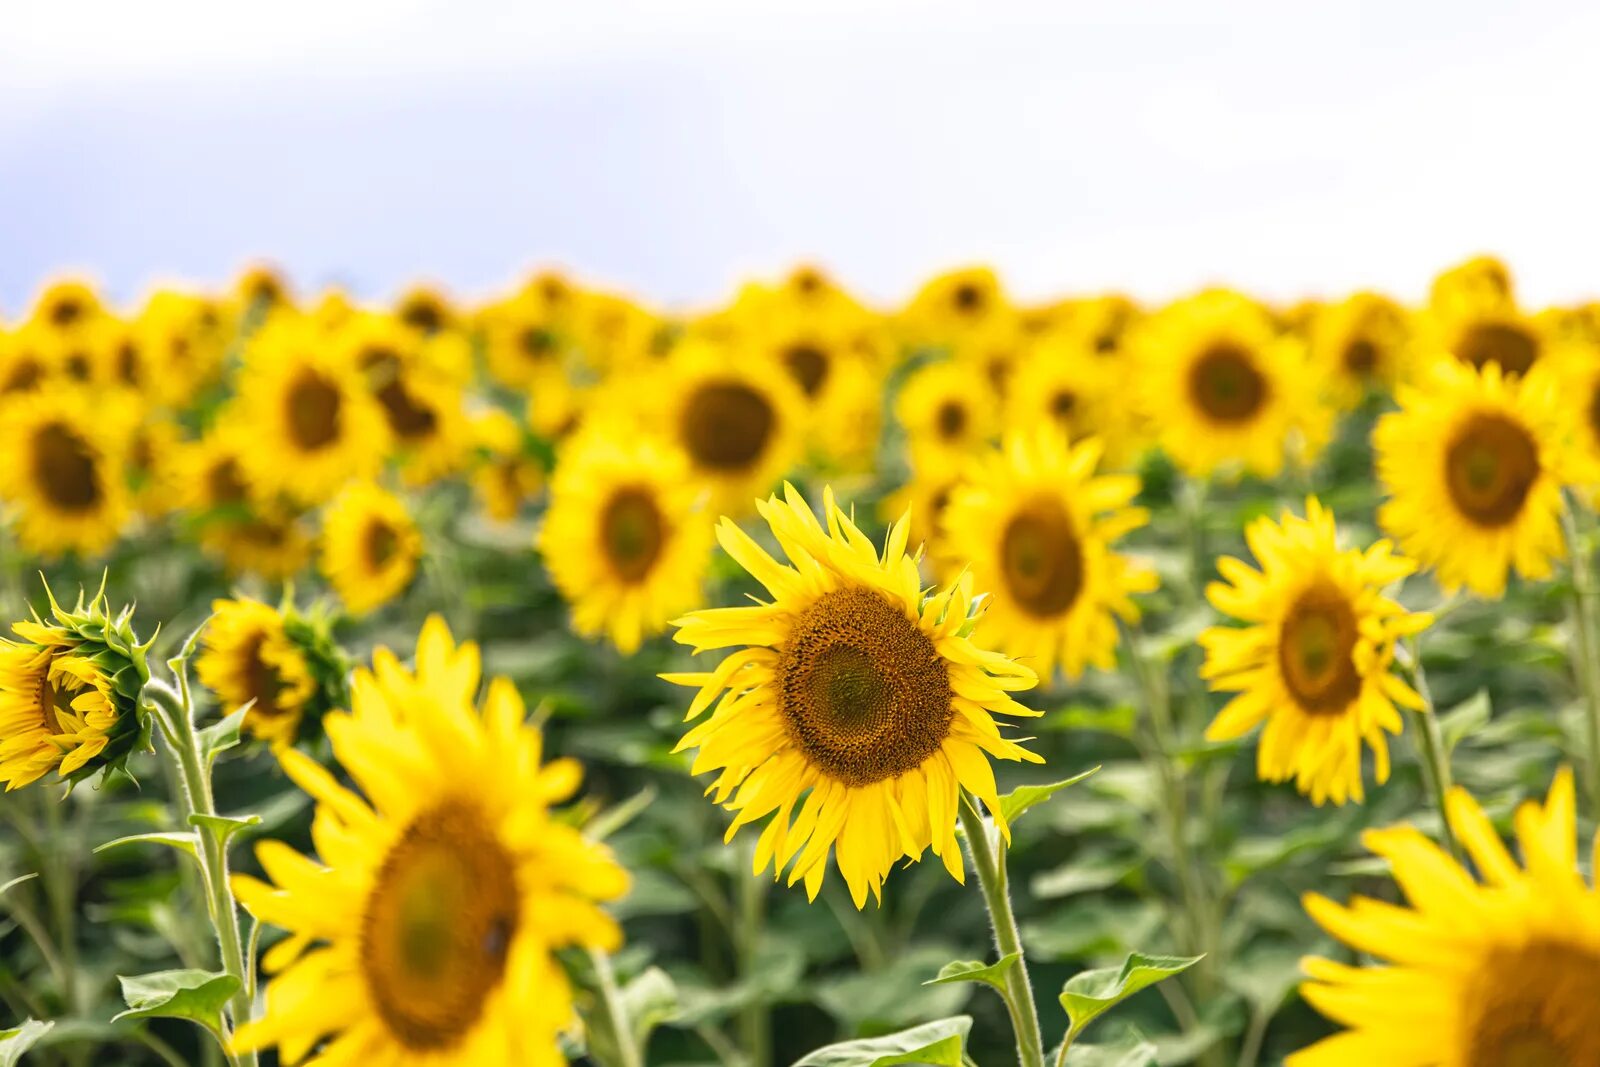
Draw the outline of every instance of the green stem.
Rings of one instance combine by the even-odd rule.
[[[964,790],[959,801],[959,815],[993,928],[998,952],[1002,958],[1014,954],[1017,961],[1006,971],[1003,993],[1015,1036],[1020,1067],[1043,1067],[1044,1059],[1042,1036],[1020,936],[1009,897],[1005,859],[1005,846],[991,836],[988,823]]]
[[[231,1001],[231,1029],[235,1030],[251,1017],[253,1005],[249,993],[250,975],[246,974],[236,905],[229,885],[226,849],[222,834],[215,826],[204,824],[195,827],[200,842],[199,863],[208,898],[208,909],[216,933],[223,969],[239,980],[239,989]],[[187,815],[215,816],[216,812],[210,778],[195,729],[187,683],[180,668],[179,677],[181,692],[152,677],[143,689],[159,717],[166,739],[168,757],[176,759],[182,784],[181,797]],[[257,1061],[254,1052],[236,1053],[228,1051],[229,1062],[252,1067]]]
[[[622,1003],[610,959],[604,952],[589,950],[588,955],[596,976],[600,996],[597,1003],[597,1011],[601,1021],[609,1032],[620,1061],[611,1067],[642,1067],[642,1051],[637,1046],[632,1028]]]
[[[767,894],[770,883],[765,876],[750,874],[748,861],[741,857],[740,868],[736,874],[738,901],[737,932],[736,945],[739,955],[739,977],[746,980],[755,973],[759,965],[757,958],[765,919]],[[738,1021],[740,1040],[749,1067],[769,1067],[772,1055],[769,1005],[760,998],[754,998],[741,1010]]]
[[[1453,784],[1448,755],[1442,737],[1435,706],[1422,662],[1419,638],[1411,637],[1407,644],[1413,686],[1425,704],[1422,710],[1412,710],[1419,757],[1441,826],[1442,839],[1451,855],[1459,862],[1462,854],[1446,813],[1446,798]]]
[[[1563,526],[1567,542],[1572,576],[1574,628],[1577,646],[1573,651],[1575,668],[1584,696],[1587,751],[1585,760],[1587,793],[1592,815],[1600,818],[1600,663],[1597,659],[1594,628],[1594,612],[1595,594],[1588,550],[1580,533],[1574,508],[1569,501],[1563,509]]]

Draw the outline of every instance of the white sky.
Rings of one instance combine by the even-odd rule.
[[[1409,3],[1310,5],[1256,2],[922,4],[834,0],[524,3],[278,0],[271,4],[9,0],[0,25],[0,308],[15,311],[50,272],[87,269],[125,298],[159,277],[221,280],[257,254],[279,261],[307,286],[339,279],[375,297],[422,276],[482,294],[531,265],[551,262],[660,301],[705,303],[726,295],[737,278],[814,257],[871,295],[896,300],[938,267],[991,260],[1023,296],[1119,286],[1152,298],[1223,280],[1278,298],[1374,285],[1417,296],[1437,267],[1481,249],[1507,255],[1531,301],[1568,300],[1600,292],[1599,6],[1564,4]]]

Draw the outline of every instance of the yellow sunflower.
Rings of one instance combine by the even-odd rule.
[[[754,346],[761,350],[758,358],[774,361],[783,367],[803,395],[806,406],[807,435],[811,449],[818,456],[843,466],[869,465],[879,432],[882,382],[876,369],[855,346],[856,333],[834,327],[827,319],[789,312],[765,320]]]
[[[321,570],[352,615],[364,615],[399,596],[412,584],[422,552],[422,537],[401,500],[375,484],[363,481],[349,484],[331,504],[323,521]]]
[[[1005,296],[996,273],[988,267],[968,267],[944,273],[926,282],[899,316],[899,330],[909,345],[915,346],[949,346],[973,334],[988,330],[1015,317],[1015,312]]]
[[[283,614],[264,603],[246,598],[214,600],[196,669],[198,680],[216,695],[226,714],[250,703],[244,726],[255,736],[274,745],[294,743],[305,707],[316,692],[316,683],[302,650],[287,636]]]
[[[182,446],[179,429],[174,422],[164,416],[152,415],[139,422],[131,431],[124,448],[128,481],[133,503],[142,514],[152,518],[164,515],[174,507],[174,489],[175,471]]]
[[[339,342],[345,357],[360,370],[371,395],[382,411],[394,447],[398,452],[402,477],[410,485],[426,485],[458,468],[466,457],[469,435],[462,388],[450,370],[428,357],[439,350],[445,339],[420,340],[390,316],[359,315],[339,331]]]
[[[458,317],[449,298],[437,286],[418,284],[407,290],[396,303],[394,311],[395,317],[408,328],[426,336],[449,330],[455,327]]]
[[[1359,897],[1344,906],[1314,893],[1305,898],[1307,910],[1332,936],[1380,962],[1361,967],[1319,958],[1306,959],[1302,995],[1315,1009],[1348,1029],[1287,1057],[1287,1067],[1348,1067],[1351,1063],[1397,1067],[1587,1067],[1600,1062],[1600,1029],[1594,1025],[1593,998],[1600,975],[1600,895],[1585,876],[1578,857],[1574,786],[1570,771],[1556,775],[1544,805],[1529,800],[1516,812],[1514,823],[1524,865],[1518,866],[1485,813],[1463,789],[1453,789],[1446,802],[1446,817],[1476,870],[1468,870],[1412,826],[1367,831],[1362,841],[1389,863],[1405,903]]]
[[[25,326],[15,331],[0,330],[0,398],[15,394],[35,391],[46,381],[52,369],[42,332],[34,327]]]
[[[1442,272],[1433,281],[1430,288],[1429,307],[1431,312],[1449,314],[1464,308],[1476,308],[1515,305],[1514,281],[1509,269],[1504,262],[1494,256],[1478,255]]]
[[[1127,399],[1130,384],[1125,363],[1103,357],[1083,342],[1083,335],[1077,331],[1053,330],[1042,333],[1025,352],[1016,369],[1004,405],[1006,427],[1026,432],[1040,426],[1051,426],[1073,442],[1094,436],[1102,442],[1105,462],[1113,466],[1125,466],[1135,458],[1139,442]]]
[[[937,574],[943,575],[948,556],[943,536],[943,517],[955,491],[963,482],[970,470],[970,465],[937,463],[925,465],[912,461],[909,479],[900,487],[880,501],[880,518],[888,524],[905,515],[909,524],[908,542],[923,546]]]
[[[1424,315],[1419,325],[1419,357],[1425,363],[1445,355],[1479,369],[1490,363],[1497,363],[1505,375],[1526,374],[1535,364],[1549,359],[1557,344],[1549,332],[1547,321],[1521,313],[1513,306],[1502,302],[1458,307],[1453,312]]]
[[[390,441],[382,411],[368,392],[357,369],[330,351],[326,341],[302,323],[280,318],[264,327],[252,340],[248,361],[239,383],[238,398],[253,441],[243,455],[251,478],[266,495],[280,494],[309,505],[327,500],[347,481],[376,475]]]
[[[664,631],[670,618],[699,605],[712,539],[712,521],[703,511],[704,492],[692,477],[687,460],[677,449],[640,437],[628,439],[587,433],[564,449],[552,480],[550,502],[537,542],[555,585],[573,608],[573,628],[584,637],[606,634],[621,652],[632,655],[644,637]]]
[[[259,318],[293,306],[293,296],[286,278],[278,268],[265,262],[250,265],[239,277],[234,286],[234,292],[244,314]]]
[[[1409,378],[1410,330],[1406,310],[1392,300],[1372,292],[1358,292],[1340,302],[1323,307],[1313,318],[1310,330],[1310,351],[1313,362],[1319,366],[1335,403],[1342,408],[1354,407],[1373,387],[1389,390]]]
[[[907,436],[909,450],[917,462],[924,465],[955,462],[973,454],[989,443],[997,430],[998,414],[996,401],[987,378],[981,369],[965,361],[944,360],[921,367],[909,376],[895,399],[895,413]]]
[[[588,365],[606,374],[647,363],[654,358],[656,345],[664,327],[659,316],[623,295],[600,292],[586,292],[578,295],[571,316],[571,329],[574,340]]]
[[[1246,538],[1260,570],[1232,557],[1217,561],[1224,582],[1212,582],[1206,596],[1217,609],[1247,624],[1242,627],[1211,627],[1198,637],[1207,655],[1201,673],[1214,690],[1237,692],[1208,728],[1206,737],[1214,742],[1241,737],[1265,720],[1257,758],[1259,777],[1272,783],[1290,780],[1315,803],[1363,801],[1363,742],[1374,750],[1376,782],[1387,782],[1390,766],[1386,733],[1399,734],[1403,724],[1395,703],[1421,710],[1420,697],[1391,671],[1396,641],[1427,627],[1433,619],[1425,613],[1410,613],[1384,594],[1384,588],[1416,570],[1413,562],[1393,554],[1390,543],[1382,540],[1366,550],[1339,548],[1333,514],[1310,497],[1304,519],[1285,513],[1279,523],[1260,516],[1246,528]]]
[[[1377,473],[1389,498],[1378,509],[1378,519],[1407,555],[1437,572],[1439,583],[1449,592],[1464,585],[1482,597],[1501,597],[1510,567],[1527,579],[1544,579],[1565,552],[1560,519],[1563,480],[1581,481],[1566,442],[1554,375],[1538,372],[1509,380],[1493,362],[1480,372],[1465,364],[1446,361],[1437,365],[1425,387],[1404,387],[1397,393],[1400,409],[1381,418],[1374,432]]]
[[[83,391],[52,387],[37,393],[16,395],[0,409],[8,437],[15,450],[9,461],[0,465],[0,498],[16,506],[19,540],[30,550],[50,557],[69,551],[95,556],[114,544],[131,512],[121,448],[131,421],[109,396],[96,401]]]
[[[76,653],[75,644],[56,631],[26,621],[13,627],[23,642],[0,639],[0,778],[8,792],[25,786],[55,770],[61,778],[69,778],[105,750],[121,719],[112,678],[90,658]]]
[[[1317,405],[1318,392],[1300,344],[1279,334],[1270,315],[1256,302],[1231,291],[1209,291],[1173,304],[1144,322],[1136,340],[1143,412],[1164,451],[1183,469],[1198,477],[1244,470],[1267,478],[1277,475],[1288,451],[1304,459],[1325,441],[1332,419]]]
[[[193,529],[205,551],[221,558],[229,573],[258,575],[273,580],[286,580],[304,569],[311,559],[313,543],[301,516],[278,500],[263,500],[248,474],[245,456],[250,446],[245,429],[229,421],[225,412],[224,421],[199,440],[182,447],[174,461],[174,494],[177,506],[188,512]]]
[[[478,315],[488,373],[493,380],[509,388],[533,392],[546,381],[565,378],[571,357],[572,341],[569,329],[578,294],[563,285],[548,288],[531,283],[516,295],[485,307]]]
[[[1071,446],[1052,428],[1042,427],[1029,434],[1009,434],[1002,447],[985,457],[953,493],[942,517],[943,550],[951,567],[969,564],[976,584],[991,591],[992,601],[978,633],[988,642],[1028,666],[1048,683],[1058,665],[1069,678],[1078,678],[1086,664],[1108,670],[1115,666],[1116,618],[1137,619],[1138,611],[1130,596],[1157,588],[1155,572],[1113,551],[1113,542],[1149,519],[1145,509],[1128,506],[1141,489],[1138,477],[1130,474],[1095,475],[1102,448],[1094,438]]]
[[[543,463],[528,451],[525,431],[513,416],[501,409],[492,408],[475,415],[471,423],[471,431],[478,450],[471,477],[474,493],[488,516],[498,522],[508,522],[516,517],[525,503],[534,499],[545,486],[546,478]]]
[[[105,309],[94,286],[84,279],[65,278],[48,284],[38,297],[32,311],[31,320],[46,329],[61,332],[70,332],[87,325],[104,314]]]
[[[915,557],[906,553],[907,521],[895,522],[880,553],[824,491],[825,527],[792,485],[781,501],[776,495],[758,506],[792,565],[779,564],[728,518],[716,531],[723,548],[769,590],[773,602],[695,612],[678,621],[676,639],[698,651],[735,648],[712,672],[667,675],[668,680],[700,688],[687,717],[713,713],[686,733],[677,748],[698,748],[691,772],[720,771],[709,792],[736,815],[728,833],[756,820],[769,820],[756,845],[754,871],[790,866],[789,885],[802,880],[813,900],[823,883],[830,849],[858,907],[880,890],[891,868],[902,857],[917,861],[930,847],[959,881],[964,869],[954,832],[959,792],[964,788],[984,801],[1008,838],[988,757],[1041,762],[1040,758],[1002,735],[995,714],[1034,715],[1007,694],[1035,684],[1030,670],[974,643],[967,635],[981,610],[966,578],[935,594],[925,596]]]
[[[234,325],[213,303],[202,298],[169,290],[154,293],[134,323],[141,355],[149,367],[145,380],[152,401],[172,407],[185,406],[201,387],[215,381],[220,374]]]
[[[566,948],[617,949],[620,929],[599,905],[626,892],[627,876],[602,847],[589,841],[551,806],[569,799],[579,787],[582,769],[570,759],[544,763],[541,733],[528,723],[517,689],[503,678],[490,682],[481,712],[475,706],[476,654],[466,677],[406,676],[390,657],[390,682],[405,682],[403,702],[379,676],[362,669],[354,677],[352,711],[324,718],[334,756],[354,783],[354,790],[292,747],[278,754],[287,775],[316,800],[314,859],[272,840],[256,846],[271,883],[243,876],[232,879],[238,899],[258,919],[290,932],[262,957],[268,979],[263,1016],[242,1026],[233,1038],[236,1049],[277,1049],[280,1062],[318,1067],[373,1063],[404,1067],[506,1064],[558,1067],[566,1063],[557,1036],[574,1021],[573,992],[555,953]],[[428,630],[450,644],[442,624],[430,619]]]

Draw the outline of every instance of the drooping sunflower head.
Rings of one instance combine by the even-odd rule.
[[[274,745],[294,743],[306,721],[317,722],[322,714],[343,702],[344,659],[330,636],[325,613],[301,613],[291,602],[278,609],[247,597],[215,601],[195,670],[200,681],[215,694],[225,714],[249,705],[243,726],[255,736]]]
[[[16,446],[12,461],[0,465],[0,498],[16,505],[18,537],[31,551],[53,557],[69,551],[91,556],[104,551],[117,539],[131,511],[125,482],[123,449],[127,429],[134,421],[113,396],[92,399],[88,392],[52,386],[35,393],[17,395],[3,406],[7,435]]]
[[[1218,561],[1225,582],[1213,582],[1206,592],[1213,605],[1245,625],[1211,627],[1198,638],[1207,655],[1201,673],[1215,690],[1237,693],[1208,728],[1208,740],[1239,738],[1265,721],[1258,751],[1258,774],[1265,781],[1292,781],[1317,804],[1363,800],[1363,745],[1374,751],[1376,781],[1386,782],[1389,772],[1388,734],[1399,734],[1403,724],[1396,704],[1420,709],[1422,700],[1393,671],[1395,642],[1430,625],[1430,615],[1408,612],[1385,594],[1385,588],[1414,571],[1415,563],[1393,554],[1387,540],[1365,549],[1340,549],[1333,515],[1311,497],[1303,518],[1285,512],[1280,521],[1259,517],[1245,531],[1260,570],[1232,557]]]
[[[1562,481],[1590,481],[1578,473],[1583,464],[1567,438],[1554,375],[1537,371],[1513,381],[1492,363],[1481,370],[1449,361],[1437,365],[1425,385],[1399,390],[1400,410],[1381,418],[1374,433],[1378,475],[1389,498],[1378,510],[1379,521],[1408,555],[1435,571],[1442,586],[1452,591],[1464,585],[1481,596],[1496,598],[1502,595],[1510,568],[1529,579],[1545,578],[1565,550],[1560,525]]]
[[[346,487],[330,506],[323,521],[321,569],[352,615],[363,615],[396,598],[408,588],[415,576],[422,552],[422,537],[401,500],[372,482],[355,482]]]
[[[1354,407],[1372,388],[1390,389],[1410,376],[1411,330],[1406,311],[1398,303],[1376,293],[1359,292],[1338,303],[1325,306],[1314,317],[1310,325],[1311,355],[1329,386],[1333,401],[1342,408]]]
[[[624,655],[635,652],[643,638],[663,631],[670,619],[698,605],[711,546],[712,521],[704,511],[704,493],[692,476],[687,459],[675,447],[643,438],[628,439],[586,433],[563,449],[552,483],[550,504],[537,541],[553,581],[572,607],[574,630],[591,638],[605,633]]]
[[[964,361],[946,360],[929,364],[911,373],[895,400],[895,414],[906,434],[910,453],[924,457],[924,463],[946,462],[975,453],[990,441],[997,429],[997,402],[987,377],[980,368]]]
[[[1040,761],[1002,733],[995,715],[1030,715],[1008,693],[1033,686],[1031,671],[974,643],[970,636],[979,608],[966,578],[931,596],[924,592],[915,557],[906,553],[907,523],[903,518],[890,529],[881,553],[825,492],[825,526],[791,485],[782,499],[774,496],[759,507],[789,562],[780,564],[730,520],[724,518],[717,535],[725,550],[765,587],[773,600],[752,606],[703,610],[679,619],[676,640],[697,650],[733,649],[712,672],[664,676],[699,689],[687,716],[711,715],[688,731],[677,747],[698,749],[692,772],[720,771],[709,792],[736,815],[729,836],[746,823],[767,820],[756,847],[754,870],[790,868],[789,885],[802,880],[813,899],[823,883],[830,850],[858,906],[880,891],[893,864],[902,857],[917,860],[929,847],[959,880],[964,870],[953,832],[960,789],[985,800],[1004,830],[989,758]]]
[[[1266,477],[1274,476],[1283,466],[1286,452],[1306,458],[1326,441],[1332,414],[1321,407],[1315,382],[1301,345],[1278,332],[1270,315],[1258,304],[1235,292],[1208,291],[1168,306],[1143,324],[1136,339],[1143,411],[1166,453],[1183,468],[1196,476],[1247,471]]]
[[[975,582],[992,593],[992,602],[979,631],[981,637],[1050,681],[1058,664],[1067,676],[1076,678],[1086,665],[1113,668],[1117,641],[1116,618],[1137,619],[1138,611],[1130,596],[1156,588],[1155,572],[1115,551],[1115,540],[1148,521],[1145,509],[1129,506],[1141,487],[1136,475],[1095,473],[1102,449],[1094,438],[1070,446],[1059,432],[1048,426],[1008,436],[1002,448],[987,454],[954,491],[943,515],[943,551],[951,568],[969,564]]]
[[[278,750],[286,774],[317,801],[314,860],[272,840],[257,847],[271,884],[240,875],[233,880],[239,901],[261,920],[286,929],[290,935],[262,957],[268,978],[265,1013],[235,1033],[236,1048],[278,1048],[281,1062],[298,1063],[315,1047],[320,1063],[354,1055],[396,1065],[503,1064],[562,1067],[558,1035],[573,1023],[573,993],[555,952],[569,948],[617,949],[621,931],[599,906],[625,893],[628,877],[602,847],[587,840],[571,820],[551,809],[577,792],[582,769],[569,759],[544,763],[542,735],[528,722],[516,688],[503,678],[492,681],[480,711],[475,648],[466,671],[444,677],[423,667],[412,678],[387,654],[353,678],[351,713],[333,712],[323,719],[335,758],[349,775],[354,789],[293,747]],[[442,623],[433,618],[429,630],[451,643]]]
[[[89,325],[104,314],[105,309],[94,286],[84,279],[66,278],[49,283],[38,296],[30,317],[32,322],[47,330],[63,334],[71,333]]]
[[[1005,296],[996,273],[989,267],[971,267],[949,271],[930,280],[919,290],[899,316],[899,328],[908,343],[914,346],[951,346],[967,335],[995,328],[997,324],[1014,318],[1016,312]]]
[[[1358,896],[1343,906],[1315,893],[1304,898],[1307,911],[1331,936],[1379,962],[1361,967],[1314,957],[1303,962],[1310,980],[1300,990],[1310,1005],[1347,1029],[1287,1057],[1287,1067],[1334,1067],[1355,1062],[1503,1067],[1575,1067],[1600,1062],[1600,1031],[1593,1025],[1592,991],[1600,978],[1600,899],[1578,863],[1574,779],[1566,769],[1557,774],[1545,803],[1525,801],[1513,819],[1524,863],[1519,867],[1483,809],[1459,786],[1446,799],[1446,817],[1473,862],[1469,870],[1410,825],[1366,832],[1364,845],[1388,862],[1404,899],[1401,904]]]
[[[265,494],[278,494],[309,504],[327,500],[347,481],[376,474],[390,441],[384,416],[355,367],[330,350],[328,343],[304,323],[282,318],[269,323],[253,338],[238,393],[243,417],[251,430],[253,444],[243,455],[252,478]]]
[[[112,616],[103,589],[90,601],[81,596],[73,609],[67,611],[50,596],[50,615],[14,624],[16,639],[0,639],[0,780],[8,791],[25,786],[54,771],[60,779],[75,783],[94,773],[122,767],[133,750],[148,745],[148,727],[139,708],[140,694],[149,677],[146,657],[150,644],[141,644],[130,627],[131,608]]]

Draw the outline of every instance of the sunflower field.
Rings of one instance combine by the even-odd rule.
[[[1600,652],[1593,562],[1600,539],[1600,305],[1526,309],[1505,264],[1484,256],[1443,271],[1417,306],[1372,292],[1284,307],[1218,288],[1149,307],[1115,294],[1022,304],[980,266],[933,277],[902,307],[871,307],[815,266],[746,286],[713,310],[669,312],[547,270],[483,302],[419,285],[389,306],[303,292],[265,266],[218,290],[163,289],[120,309],[83,279],[56,279],[0,335],[0,620],[0,1064],[393,1067],[591,1064],[595,1067],[964,1067],[1597,1067],[1600,910],[1588,840],[1600,811]]]

